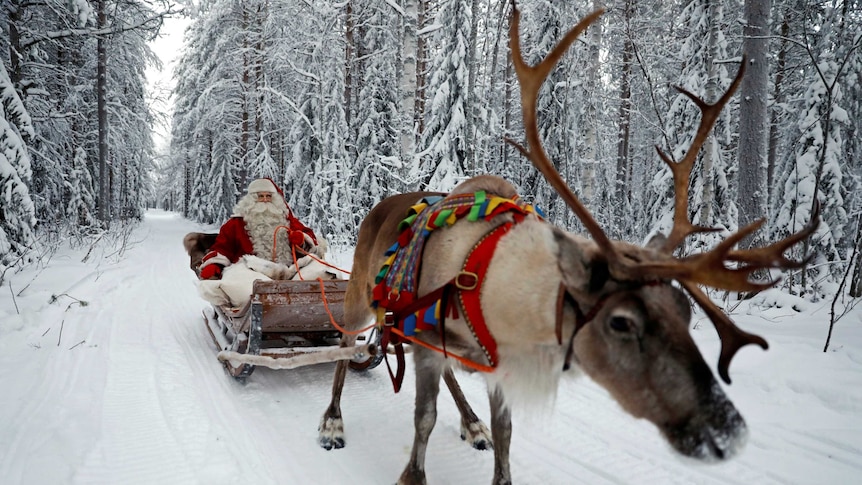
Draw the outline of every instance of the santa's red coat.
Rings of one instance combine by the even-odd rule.
[[[202,268],[213,263],[224,266],[235,263],[244,255],[254,254],[254,248],[250,237],[245,227],[245,223],[242,217],[236,216],[231,218],[222,226],[216,239],[209,252],[203,259]],[[292,232],[298,230],[310,236],[316,245],[318,240],[312,230],[304,225],[295,217],[291,214],[286,217],[286,223]]]

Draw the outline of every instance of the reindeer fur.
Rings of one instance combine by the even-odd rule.
[[[183,243],[185,249],[190,258],[190,267],[197,275],[203,258],[207,253],[209,249],[214,243],[218,235],[217,233],[208,233],[192,232],[184,236]]]

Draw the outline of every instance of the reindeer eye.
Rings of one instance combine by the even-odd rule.
[[[634,327],[633,322],[629,318],[621,316],[613,316],[610,321],[609,324],[612,329],[618,332],[629,332]]]

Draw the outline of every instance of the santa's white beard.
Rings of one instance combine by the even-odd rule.
[[[265,259],[288,265],[294,264],[288,237],[289,230],[280,228],[276,241],[276,257],[273,259],[273,235],[278,227],[288,225],[285,215],[273,202],[258,202],[250,207],[244,216],[245,227],[252,241],[255,255]]]

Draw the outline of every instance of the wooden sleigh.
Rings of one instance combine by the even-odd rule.
[[[349,359],[349,368],[362,372],[375,367],[384,359],[380,347],[379,334],[375,328],[358,336],[355,347],[339,347],[341,332],[333,323],[343,321],[343,306],[347,280],[312,280],[306,281],[284,280],[256,280],[253,285],[252,297],[241,309],[215,305],[203,310],[206,328],[218,350],[217,356],[231,376],[240,379],[248,377],[258,365],[275,369],[291,369],[303,366]],[[183,240],[190,257],[190,267],[198,274],[202,258],[214,241],[216,234],[190,233]]]

